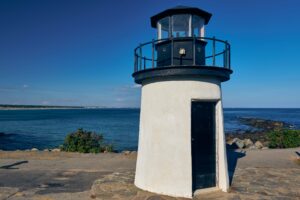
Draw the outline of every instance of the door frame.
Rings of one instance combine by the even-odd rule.
[[[218,123],[219,119],[217,107],[218,103],[220,103],[220,99],[198,99],[194,98],[196,99],[191,99],[190,106],[190,144],[191,160],[191,175],[192,195],[197,194],[208,191],[213,191],[218,189],[219,181],[219,161],[218,163],[219,157],[218,147],[219,133],[219,128]],[[192,102],[210,102],[214,103],[214,112],[215,116],[214,118],[215,138],[215,153],[216,151],[215,159],[216,175],[215,180],[216,182],[215,187],[211,187],[207,188],[199,189],[194,190],[193,185],[193,167],[192,148]]]

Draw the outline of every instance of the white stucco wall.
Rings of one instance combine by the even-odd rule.
[[[222,101],[218,101],[216,105],[216,119],[217,129],[216,136],[217,160],[217,173],[218,171],[217,182],[218,186],[223,192],[227,192],[229,188],[228,166],[227,164],[226,143],[224,131],[224,123],[223,110]]]
[[[157,193],[181,197],[192,197],[192,171],[191,148],[191,100],[209,100],[218,101],[216,106],[217,122],[217,151],[219,155],[217,164],[218,178],[218,186],[225,192],[228,187],[228,182],[226,152],[224,145],[223,116],[221,100],[221,93],[220,82],[215,79],[195,79],[181,80],[177,80],[159,81],[146,84],[142,86],[139,141],[137,165],[136,169],[135,184],[138,188]]]

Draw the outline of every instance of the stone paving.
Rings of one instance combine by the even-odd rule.
[[[292,149],[289,154],[283,150],[266,150],[268,151],[232,152],[229,155],[229,170],[232,177],[232,182],[229,194],[220,191],[202,194],[194,197],[195,200],[211,200],[216,199],[223,200],[239,200],[237,199],[258,200],[266,199],[291,200],[300,199],[300,167],[295,153]],[[110,199],[121,199],[144,200],[182,200],[185,198],[175,198],[154,194],[137,189],[133,184],[134,176],[134,171],[128,171],[124,172],[112,173],[94,182],[91,192],[91,197],[95,199],[107,200]],[[241,164],[237,166],[237,159],[241,159]],[[247,158],[246,153],[249,157]]]
[[[31,155],[22,153],[0,153],[0,200],[94,200],[185,200],[185,198],[176,198],[159,195],[140,190],[133,185],[135,160],[136,155],[129,155],[115,154],[105,155],[55,154],[35,153]],[[229,193],[224,193],[220,191],[202,194],[194,197],[194,200],[264,200],[300,200],[300,167],[299,163],[296,159],[295,152],[300,152],[300,148],[295,149],[279,150],[261,150],[242,152],[231,152],[228,157],[229,163],[229,170],[232,177],[232,181],[231,188]]]
[[[236,169],[230,193],[217,192],[213,192],[199,195],[193,198],[196,200],[211,200],[216,199],[223,200],[221,199],[236,200],[240,199],[259,200],[266,199],[291,200],[300,199],[300,168],[287,169],[253,168],[249,167],[244,169]],[[157,195],[137,189],[132,183],[134,175],[133,171],[130,172],[114,173],[96,181],[95,182],[91,191],[91,197],[95,199],[107,200],[112,199],[153,200],[182,200],[186,198],[174,198],[165,196]]]

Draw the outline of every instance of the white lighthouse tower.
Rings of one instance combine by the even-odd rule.
[[[139,45],[135,50],[135,67],[133,75],[135,82],[141,85],[141,104],[138,151],[135,180],[135,185],[143,190],[173,196],[191,198],[197,190],[218,189],[226,192],[229,187],[223,117],[221,83],[230,79],[231,70],[230,65],[230,46],[228,42],[214,38],[205,37],[205,26],[211,18],[211,14],[198,8],[181,6],[169,9],[151,17],[151,26],[157,29],[158,38],[147,43]]]

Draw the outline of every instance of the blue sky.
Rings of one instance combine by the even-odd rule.
[[[18,0],[1,0],[0,8],[0,104],[78,105],[89,106],[128,107],[139,107],[140,101],[140,88],[135,85],[131,76],[133,69],[133,50],[139,43],[149,41],[156,36],[156,32],[150,25],[150,16],[168,8],[180,5],[195,6],[211,12],[213,16],[206,29],[206,35],[228,40],[232,46],[232,65],[234,72],[230,81],[223,84],[223,98],[225,107],[300,107],[300,36],[300,2],[296,0],[195,0],[191,1],[187,0],[111,0],[107,1],[93,0],[84,1],[72,0]]]

